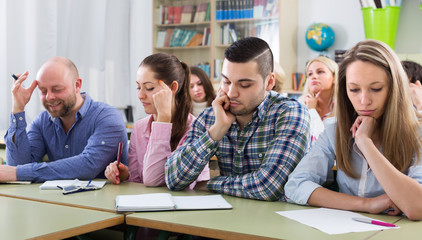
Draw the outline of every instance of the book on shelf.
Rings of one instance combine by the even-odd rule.
[[[150,194],[126,195],[118,195],[115,200],[116,212],[150,211],[158,211],[181,210],[201,210],[224,209],[232,209],[232,206],[220,195],[189,196],[173,196],[169,193],[154,193]]]
[[[216,20],[240,19],[250,18],[254,17],[253,12],[254,0],[217,0],[216,3]]]
[[[190,40],[186,45],[186,46],[191,47],[196,46],[200,46],[202,43],[203,38],[203,34],[201,33],[196,33]]]
[[[206,12],[205,16],[204,21],[210,21],[211,11],[211,6],[210,2],[208,2],[206,10]]]
[[[208,8],[209,3],[199,3],[197,6],[197,10],[195,16],[195,20],[193,21],[197,23],[200,22],[204,22],[205,20],[206,15],[207,11],[207,6]]]
[[[193,5],[183,5],[182,8],[181,14],[181,18],[180,23],[183,24],[190,23],[191,21],[193,10]]]
[[[157,42],[156,47],[183,47],[187,46],[190,47],[195,46],[199,46],[203,43],[204,37],[202,33],[198,33],[197,31],[193,30],[178,28],[169,28],[164,31],[158,31],[157,34]]]
[[[209,78],[210,76],[210,66],[208,62],[201,64],[197,64],[197,68],[198,67],[204,71],[208,76]]]
[[[179,24],[181,23],[182,11],[182,6],[173,6],[173,11],[174,13],[173,22],[171,23],[175,24]]]
[[[169,10],[168,6],[164,6],[163,9],[164,12],[162,18],[162,24],[168,24],[168,16]]]
[[[173,24],[174,20],[174,6],[168,6],[168,9],[167,20],[166,24]]]
[[[254,18],[261,18],[263,17],[264,7],[264,0],[254,0],[253,15]]]
[[[184,30],[180,44],[181,48],[183,46],[187,46],[187,45],[193,37],[197,32],[192,30]]]
[[[220,29],[221,29],[221,35],[220,33],[221,38],[221,42],[223,45],[227,45],[232,43],[238,40],[238,38],[237,33],[235,28],[235,24],[229,23],[222,25]]]
[[[303,91],[304,87],[306,83],[306,76],[305,74],[296,72],[297,73],[292,73],[292,82],[293,90],[298,91]]]
[[[195,20],[197,9],[197,5],[192,5],[192,10],[190,22],[193,23],[195,22]]]
[[[166,32],[165,30],[161,30],[163,31],[159,31],[158,30],[157,35],[156,47],[164,47]]]
[[[168,22],[168,6],[164,5],[160,5],[156,8],[155,12],[156,14],[156,19],[155,19],[157,24],[167,24]]]
[[[164,42],[164,47],[169,47],[170,45],[171,40],[173,35],[174,29],[175,28],[169,28],[165,30],[167,31],[166,32]]]
[[[206,46],[208,45],[210,41],[209,42],[210,38],[210,29],[209,27],[205,27],[204,30],[203,37],[202,46]]]
[[[183,29],[177,28],[175,28],[171,37],[170,43],[169,47],[175,47],[179,46],[179,43],[183,33]]]
[[[216,80],[220,80],[221,76],[222,67],[223,61],[222,59],[214,59],[214,67],[215,65],[214,72],[214,79]]]

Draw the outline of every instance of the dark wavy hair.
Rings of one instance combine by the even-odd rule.
[[[187,122],[188,117],[191,111],[192,105],[189,89],[190,85],[190,67],[173,55],[165,53],[157,53],[151,55],[144,59],[140,65],[148,67],[154,74],[154,78],[161,80],[167,85],[170,85],[174,81],[178,82],[178,88],[175,95],[175,107],[177,114],[172,114],[171,121],[172,125],[172,130],[170,144],[172,151],[176,149],[180,140],[188,129]]]
[[[207,105],[208,107],[211,106],[213,100],[215,99],[216,95],[211,81],[206,73],[200,68],[195,66],[191,66],[190,68],[191,72],[191,75],[195,75],[199,78],[203,85],[206,97]]]
[[[404,69],[411,83],[415,83],[416,81],[420,81],[422,84],[422,66],[419,64],[415,62],[406,60],[401,62]]]

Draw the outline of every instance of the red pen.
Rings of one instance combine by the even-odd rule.
[[[124,143],[120,142],[118,147],[117,162],[117,167],[118,167],[121,161],[121,157],[123,144]]]
[[[375,220],[365,218],[353,217],[352,219],[356,221],[377,225],[388,227],[396,227],[396,225],[388,223]]]

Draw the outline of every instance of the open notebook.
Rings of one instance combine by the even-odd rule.
[[[220,209],[232,209],[232,206],[220,195],[189,196],[173,196],[169,193],[155,193],[151,194],[127,195],[120,195],[116,197],[116,212],[137,211],[157,211],[180,210],[197,210]]]
[[[106,184],[106,180],[92,181],[83,181],[76,179],[72,180],[52,180],[44,182],[40,187],[41,190],[59,190],[69,186],[77,186],[86,187],[89,182],[89,186],[94,188],[96,189],[100,189]]]

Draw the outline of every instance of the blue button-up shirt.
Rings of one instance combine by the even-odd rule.
[[[6,160],[8,165],[17,166],[17,179],[38,182],[59,179],[92,179],[98,177],[104,177],[103,173],[107,165],[116,159],[119,142],[123,142],[122,162],[126,164],[127,154],[127,135],[123,118],[118,110],[104,103],[93,101],[87,94],[83,93],[84,103],[76,114],[76,120],[67,135],[59,118],[52,118],[47,111],[42,112],[32,123],[27,133],[26,128],[25,112],[11,114],[9,128],[5,136],[6,150]],[[50,161],[46,162],[40,161],[46,153]]]
[[[286,196],[288,201],[303,205],[306,205],[310,196],[315,189],[321,186],[331,178],[334,164],[336,159],[335,142],[336,122],[336,118],[330,118],[325,120],[325,131],[319,137],[316,143],[301,161],[293,172],[289,177],[288,181],[285,186]],[[337,175],[336,179],[339,187],[339,191],[350,195],[368,198],[380,196],[385,193],[382,187],[377,180],[362,154],[354,142],[351,154],[351,159],[355,172],[361,176],[356,179],[349,177],[340,169],[337,170]],[[422,160],[417,163],[414,158],[414,164],[404,173],[422,184]]]
[[[287,176],[291,173],[304,154],[308,146],[309,116],[307,109],[295,100],[281,97],[278,93],[270,91],[254,113],[250,122],[241,130],[235,121],[221,141],[213,141],[208,133],[208,129],[215,123],[213,108],[208,108],[201,113],[193,124],[185,143],[168,158],[166,165],[166,185],[173,190],[179,190],[184,188],[194,181],[213,155],[217,156],[221,175],[210,180],[206,187],[212,191],[241,197],[265,200],[283,200],[284,196],[283,186],[287,180]]]

